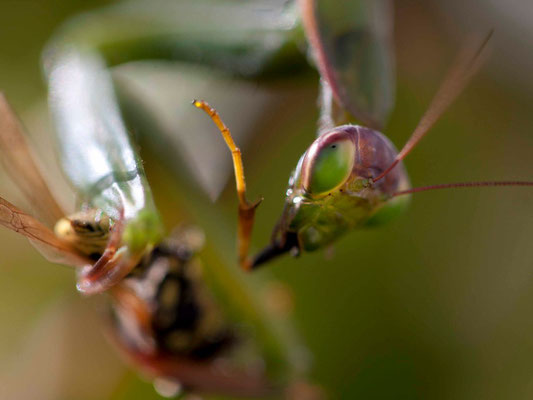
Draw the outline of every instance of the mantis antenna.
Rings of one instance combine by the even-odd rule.
[[[231,152],[233,160],[237,192],[239,201],[238,238],[238,247],[239,263],[244,270],[251,270],[252,262],[248,256],[249,245],[254,222],[255,212],[262,199],[251,204],[246,198],[246,185],[241,152],[236,145],[231,135],[229,128],[224,124],[217,111],[206,102],[198,100],[193,100],[192,104],[207,113],[219,129],[227,146]]]
[[[486,48],[493,34],[492,29],[485,37],[481,44],[476,49],[472,44],[468,45],[461,51],[426,111],[411,136],[390,166],[374,179],[374,183],[380,180],[396,167],[415,147],[463,90],[473,76],[479,69],[486,57]],[[498,186],[533,186],[533,182],[523,181],[482,181],[478,182],[464,182],[433,185],[408,189],[394,193],[392,197],[408,194],[432,190],[455,188],[464,188]]]
[[[413,188],[407,190],[399,191],[393,194],[393,197],[414,193],[426,191],[443,189],[456,188],[488,187],[503,186],[533,186],[533,181],[479,181],[477,182],[464,182],[454,183],[440,184],[421,187],[417,187]]]
[[[374,179],[374,183],[380,180],[386,175],[415,148],[420,141],[462,91],[472,77],[477,71],[482,64],[485,58],[487,45],[494,31],[490,31],[477,49],[473,47],[471,43],[463,48],[460,52],[455,62],[450,69],[424,115],[423,115],[411,136],[390,166]]]

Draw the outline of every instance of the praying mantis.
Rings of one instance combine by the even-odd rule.
[[[178,10],[187,19],[199,5],[173,5],[169,2],[160,2],[161,8],[141,2],[120,5],[98,14],[86,16],[66,25],[47,49],[44,60],[50,87],[50,100],[58,125],[60,148],[64,170],[79,191],[80,197],[92,206],[81,209],[80,214],[67,218],[53,206],[46,206],[46,213],[56,209],[52,218],[62,221],[56,227],[56,234],[63,239],[74,235],[74,241],[57,241],[48,232],[44,244],[59,249],[63,262],[80,266],[78,289],[88,294],[115,289],[141,262],[144,257],[157,249],[164,255],[174,254],[172,244],[160,247],[163,235],[160,218],[153,202],[140,160],[132,147],[121,123],[112,88],[105,71],[107,64],[121,63],[136,58],[175,58],[198,62],[249,77],[279,73],[283,69],[305,69],[305,63],[295,44],[302,41],[303,35],[296,16],[301,11],[309,40],[316,53],[319,46],[316,41],[324,36],[311,25],[320,19],[312,15],[311,2],[301,2],[299,9],[290,4],[274,10],[260,27],[265,30],[243,40],[244,32],[249,32],[251,22],[242,26],[222,23],[221,32],[230,26],[228,37],[217,36],[197,28],[175,22],[169,10]],[[353,149],[353,139],[331,131],[333,127],[353,120],[345,110],[342,95],[335,86],[347,87],[327,77],[327,62],[316,56],[324,85],[322,96],[323,108],[321,138],[331,145],[326,133],[340,140],[337,147],[341,152],[340,168],[333,172],[333,187],[329,171],[321,178],[321,164],[328,166],[337,155],[306,162],[304,156],[292,180],[299,188],[292,187],[288,203],[299,204],[294,199],[314,197],[297,193],[296,189],[312,193],[316,190],[321,199],[325,191],[340,190],[339,180],[345,182],[347,167],[355,164],[349,157]],[[287,251],[311,250],[329,244],[329,239],[313,239],[314,233],[306,231],[307,243],[296,237],[312,215],[294,217],[295,211],[287,208],[272,243],[251,262],[246,256],[251,225],[249,216],[241,224],[240,263],[248,269],[269,260],[274,256]],[[349,110],[361,121],[377,128],[375,120],[384,119],[391,106],[390,94],[373,93],[375,101],[386,103],[372,106],[378,113],[368,112],[369,116]],[[365,191],[380,178],[380,174],[355,181],[356,192]],[[128,310],[132,305],[131,292],[117,290],[116,301]],[[99,236],[97,244],[75,236],[87,231],[100,231],[109,236]],[[399,177],[392,186],[400,191],[408,190],[406,174],[397,168]],[[194,51],[214,38],[218,40],[204,56]],[[248,205],[240,189],[241,211],[255,210],[255,204]],[[193,254],[196,247],[179,236],[178,242]],[[95,144],[94,148],[79,146],[79,137],[89,137],[87,144]],[[316,142],[307,154],[319,153],[324,143]],[[202,370],[196,376],[212,382],[219,382]],[[405,197],[398,196],[394,208],[403,209]],[[247,10],[240,5],[233,11],[254,14],[253,7]],[[6,202],[6,210],[28,217]],[[267,385],[260,380],[256,394],[261,395]],[[208,105],[199,101],[196,105],[215,115]],[[29,219],[31,227],[42,233],[44,229]],[[106,28],[109,32],[100,32],[101,20],[107,20]],[[364,220],[374,216],[374,210],[365,210]],[[94,159],[105,159],[106,165],[94,164]],[[140,365],[149,365],[152,361],[141,358]],[[233,393],[224,388],[214,387],[222,393]],[[212,18],[218,22],[219,13],[212,13]],[[190,259],[177,257],[185,265]],[[381,199],[375,196],[374,209]],[[183,39],[175,43],[167,38]],[[375,2],[384,8],[386,2]],[[388,57],[385,51],[378,58]],[[390,79],[379,75],[377,80]],[[386,159],[392,165],[394,157]],[[356,88],[348,93],[359,93]],[[334,231],[336,226],[327,221]],[[380,135],[378,140],[387,143]],[[133,30],[131,21],[137,24]]]
[[[290,178],[283,212],[272,233],[271,243],[252,259],[247,256],[256,209],[260,202],[250,203],[246,198],[246,187],[241,153],[231,137],[231,133],[215,110],[206,102],[195,100],[192,105],[205,111],[215,122],[233,156],[237,192],[239,201],[238,250],[240,266],[246,270],[251,270],[286,252],[297,255],[302,251],[311,251],[328,246],[349,230],[383,224],[405,210],[411,194],[429,190],[499,186],[533,186],[533,181],[491,181],[442,184],[412,188],[402,161],[416,146],[460,93],[482,64],[492,31],[476,46],[471,43],[462,50],[413,133],[399,153],[394,146],[379,130],[387,116],[388,108],[381,103],[371,104],[369,95],[361,102],[360,91],[353,87],[362,82],[352,77],[360,65],[354,54],[344,54],[346,37],[358,34],[355,24],[343,26],[344,19],[337,22],[339,30],[332,29],[331,10],[326,2],[301,0],[300,5],[304,27],[321,76],[321,115],[318,137],[301,157]],[[361,11],[358,5],[343,10],[345,15],[354,16]],[[349,121],[361,121],[365,126],[355,125]],[[382,4],[373,6],[379,8]]]

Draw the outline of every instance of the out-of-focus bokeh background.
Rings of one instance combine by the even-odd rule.
[[[285,258],[270,265],[270,271],[294,290],[295,323],[314,358],[312,377],[334,398],[441,399],[528,399],[533,397],[533,193],[528,188],[441,191],[416,195],[407,214],[381,229],[350,233],[336,244],[332,256],[320,251],[295,259]],[[414,186],[459,181],[533,178],[533,24],[533,7],[527,0],[407,1],[396,2],[394,39],[397,59],[397,105],[385,132],[399,148],[416,124],[467,32],[496,28],[491,59],[460,98],[406,162]],[[99,323],[99,300],[80,298],[75,289],[73,271],[46,263],[26,240],[2,228],[0,238],[0,397],[22,399],[158,399],[151,385],[126,368],[102,334]],[[266,89],[269,107],[244,148],[251,197],[262,195],[265,200],[258,213],[254,243],[256,249],[266,242],[280,210],[289,173],[315,135],[317,76]],[[49,0],[0,0],[0,85],[31,131],[40,131],[46,90],[40,72],[40,51],[56,27],[71,15],[111,1]],[[156,161],[155,155],[146,154],[148,172],[158,203],[170,227],[179,221],[175,199],[183,195],[175,181]],[[231,109],[234,81],[220,81],[207,72],[201,95],[209,100],[209,85],[225,88],[215,99],[229,119],[258,109]],[[230,224],[224,239],[231,251],[236,199],[230,183],[216,202],[220,220],[211,220],[212,225]],[[2,195],[18,204],[21,196],[2,172],[0,176]]]

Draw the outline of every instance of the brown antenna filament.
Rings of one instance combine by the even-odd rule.
[[[421,187],[417,187],[405,190],[399,191],[393,194],[393,197],[409,194],[433,190],[459,188],[487,187],[506,186],[533,186],[533,181],[481,181],[479,182],[465,182],[442,184],[433,185]]]
[[[479,46],[475,47],[471,44],[464,47],[453,64],[425,113],[420,120],[417,126],[409,139],[396,157],[393,163],[378,176],[373,181],[377,182],[390,172],[397,164],[407,156],[426,134],[463,90],[472,77],[477,71],[484,61],[484,51],[493,33],[492,29]]]

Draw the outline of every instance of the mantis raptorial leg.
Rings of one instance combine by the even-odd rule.
[[[227,146],[231,152],[232,156],[235,176],[237,193],[239,201],[238,224],[238,257],[240,266],[247,271],[251,269],[252,263],[248,255],[249,248],[256,210],[262,199],[252,203],[246,199],[246,185],[241,151],[236,145],[233,139],[229,128],[225,125],[217,111],[206,102],[198,100],[194,100],[192,105],[203,110],[209,115],[220,131]]]

